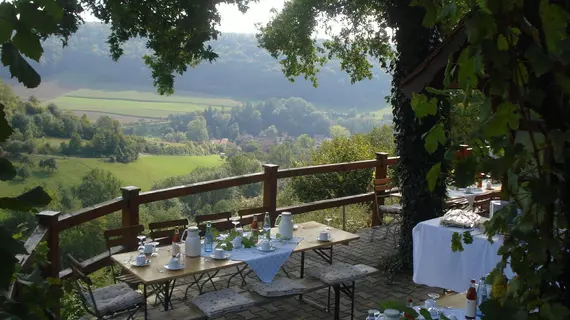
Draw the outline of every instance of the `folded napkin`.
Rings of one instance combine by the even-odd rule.
[[[455,209],[450,210],[441,218],[440,223],[445,226],[465,228],[472,228],[476,225],[481,221],[481,216],[469,210]]]

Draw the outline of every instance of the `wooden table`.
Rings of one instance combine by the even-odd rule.
[[[159,256],[150,258],[151,262],[149,267],[134,267],[129,264],[139,252],[135,251],[128,252],[111,255],[111,259],[140,280],[144,287],[145,301],[145,318],[146,316],[146,290],[148,285],[164,285],[164,291],[165,297],[164,302],[165,310],[168,310],[169,301],[172,290],[169,283],[177,279],[192,276],[197,276],[236,266],[245,265],[245,262],[233,260],[218,260],[202,257],[186,257],[184,254],[184,246],[181,246],[184,268],[177,271],[171,271],[164,269],[164,265],[170,260],[171,256],[168,252],[170,246],[159,248]],[[354,234],[334,228],[329,231],[332,237],[331,241],[323,242],[317,240],[318,234],[327,227],[321,223],[310,221],[312,222],[299,223],[297,229],[293,233],[293,237],[302,237],[303,241],[299,242],[293,252],[301,252],[301,267],[300,274],[302,279],[304,275],[304,263],[306,251],[313,250],[327,262],[332,264],[332,249],[335,244],[347,244],[351,241],[359,239],[359,235]],[[276,233],[278,228],[273,228],[272,233]]]

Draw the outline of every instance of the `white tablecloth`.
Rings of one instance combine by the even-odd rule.
[[[419,284],[451,290],[458,292],[463,292],[467,290],[471,279],[479,279],[493,270],[502,257],[497,254],[503,240],[496,236],[493,244],[489,243],[485,235],[477,234],[482,231],[477,230],[473,231],[473,244],[462,244],[465,250],[461,252],[453,252],[451,248],[451,239],[454,232],[463,233],[465,229],[440,226],[440,219],[438,218],[419,223],[413,230],[413,282]],[[507,277],[510,278],[510,271],[505,270]]]

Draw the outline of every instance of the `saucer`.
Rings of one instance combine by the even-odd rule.
[[[215,255],[213,254],[210,255],[210,259],[211,258],[215,260],[225,260],[229,258],[230,256],[230,254],[229,253],[225,253],[224,256],[225,257],[219,258],[215,257]]]
[[[177,266],[170,266],[169,264],[165,264],[167,265],[164,265],[164,268],[168,270],[177,271],[175,270],[180,270],[184,269],[184,265],[180,264]]]
[[[146,260],[145,263],[146,264],[140,265],[136,264],[136,261],[132,261],[130,262],[131,266],[136,267],[142,267],[149,266],[150,264],[150,260]]]
[[[321,239],[321,238],[317,236],[317,241],[325,242],[329,242],[333,240],[333,237],[332,236],[327,239]]]
[[[260,246],[259,246],[255,248],[258,248],[256,249],[262,252],[270,252],[276,250],[276,247],[272,246],[271,246],[269,250],[262,250]]]

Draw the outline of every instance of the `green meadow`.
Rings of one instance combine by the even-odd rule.
[[[16,195],[26,189],[39,185],[44,185],[50,188],[55,188],[59,184],[66,186],[79,184],[83,176],[92,169],[99,168],[110,171],[120,179],[124,186],[131,185],[141,187],[143,191],[149,190],[154,182],[168,177],[188,174],[198,167],[214,167],[222,165],[224,161],[218,155],[198,156],[143,156],[133,163],[125,164],[108,162],[104,159],[65,157],[56,157],[58,171],[50,172],[39,168],[39,161],[49,156],[31,155],[32,159],[35,163],[35,167],[31,168],[31,176],[23,182],[18,176],[14,180],[7,182],[0,181],[0,189],[3,195]],[[17,161],[12,161],[17,168],[21,165]]]

